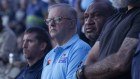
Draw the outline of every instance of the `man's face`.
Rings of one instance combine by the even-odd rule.
[[[61,10],[60,6],[59,8],[54,8],[49,11],[48,18],[45,20],[49,22],[48,23],[46,22],[49,28],[49,32],[51,37],[53,38],[62,37],[68,34],[69,30],[70,23],[71,19],[67,16],[65,16],[66,14],[65,15],[65,10],[63,10],[65,9]]]
[[[84,14],[84,20],[85,18],[84,25],[84,31],[87,38],[91,40],[95,40],[95,37],[96,39],[99,35],[105,21],[106,17],[107,16],[102,15],[106,13],[104,13],[105,11],[106,10],[102,7],[100,7],[100,5],[95,3],[95,4],[90,5],[89,7]]]
[[[36,38],[36,33],[26,33],[23,37],[23,43],[22,47],[23,49],[23,53],[26,59],[31,60],[35,59],[36,57],[37,59],[37,55],[38,57],[40,53],[41,55],[41,45],[37,39]]]

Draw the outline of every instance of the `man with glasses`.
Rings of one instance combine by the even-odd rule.
[[[76,28],[77,20],[77,16],[76,12],[70,5],[66,4],[57,4],[50,6],[48,12],[49,10],[48,18],[45,20],[47,25],[48,25],[49,31],[51,38],[52,38],[57,42],[57,46],[49,52],[46,56],[44,60],[43,67],[43,69],[41,79],[72,79],[72,77],[74,73],[78,67],[78,66],[83,59],[87,54],[90,49],[90,46],[79,38],[78,34],[76,33],[77,27]]]

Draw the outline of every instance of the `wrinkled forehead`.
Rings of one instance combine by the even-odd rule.
[[[60,7],[55,7],[49,10],[48,18],[51,17],[59,17],[62,16],[60,17],[70,16],[70,11],[66,8],[61,7],[59,6]]]
[[[108,12],[108,6],[107,5],[103,3],[95,2],[96,3],[92,3],[85,12],[86,13],[92,13],[90,14],[97,13],[104,14]]]
[[[31,32],[33,33],[25,33],[23,37],[24,38],[25,38],[28,39],[26,38],[31,39],[35,39],[37,35],[35,32]]]

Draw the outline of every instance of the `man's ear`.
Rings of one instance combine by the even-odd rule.
[[[44,51],[47,45],[46,43],[42,43],[40,47],[41,47],[41,51]]]
[[[68,29],[74,29],[76,25],[75,22],[71,21],[69,22],[70,24],[70,28]]]

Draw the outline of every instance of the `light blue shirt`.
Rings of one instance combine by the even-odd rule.
[[[62,46],[58,46],[51,50],[46,56],[44,60],[43,67],[43,69],[41,79],[72,79],[72,78],[78,67],[80,63],[83,59],[88,53],[91,48],[88,44],[81,40],[77,34],[75,35],[66,43]]]

